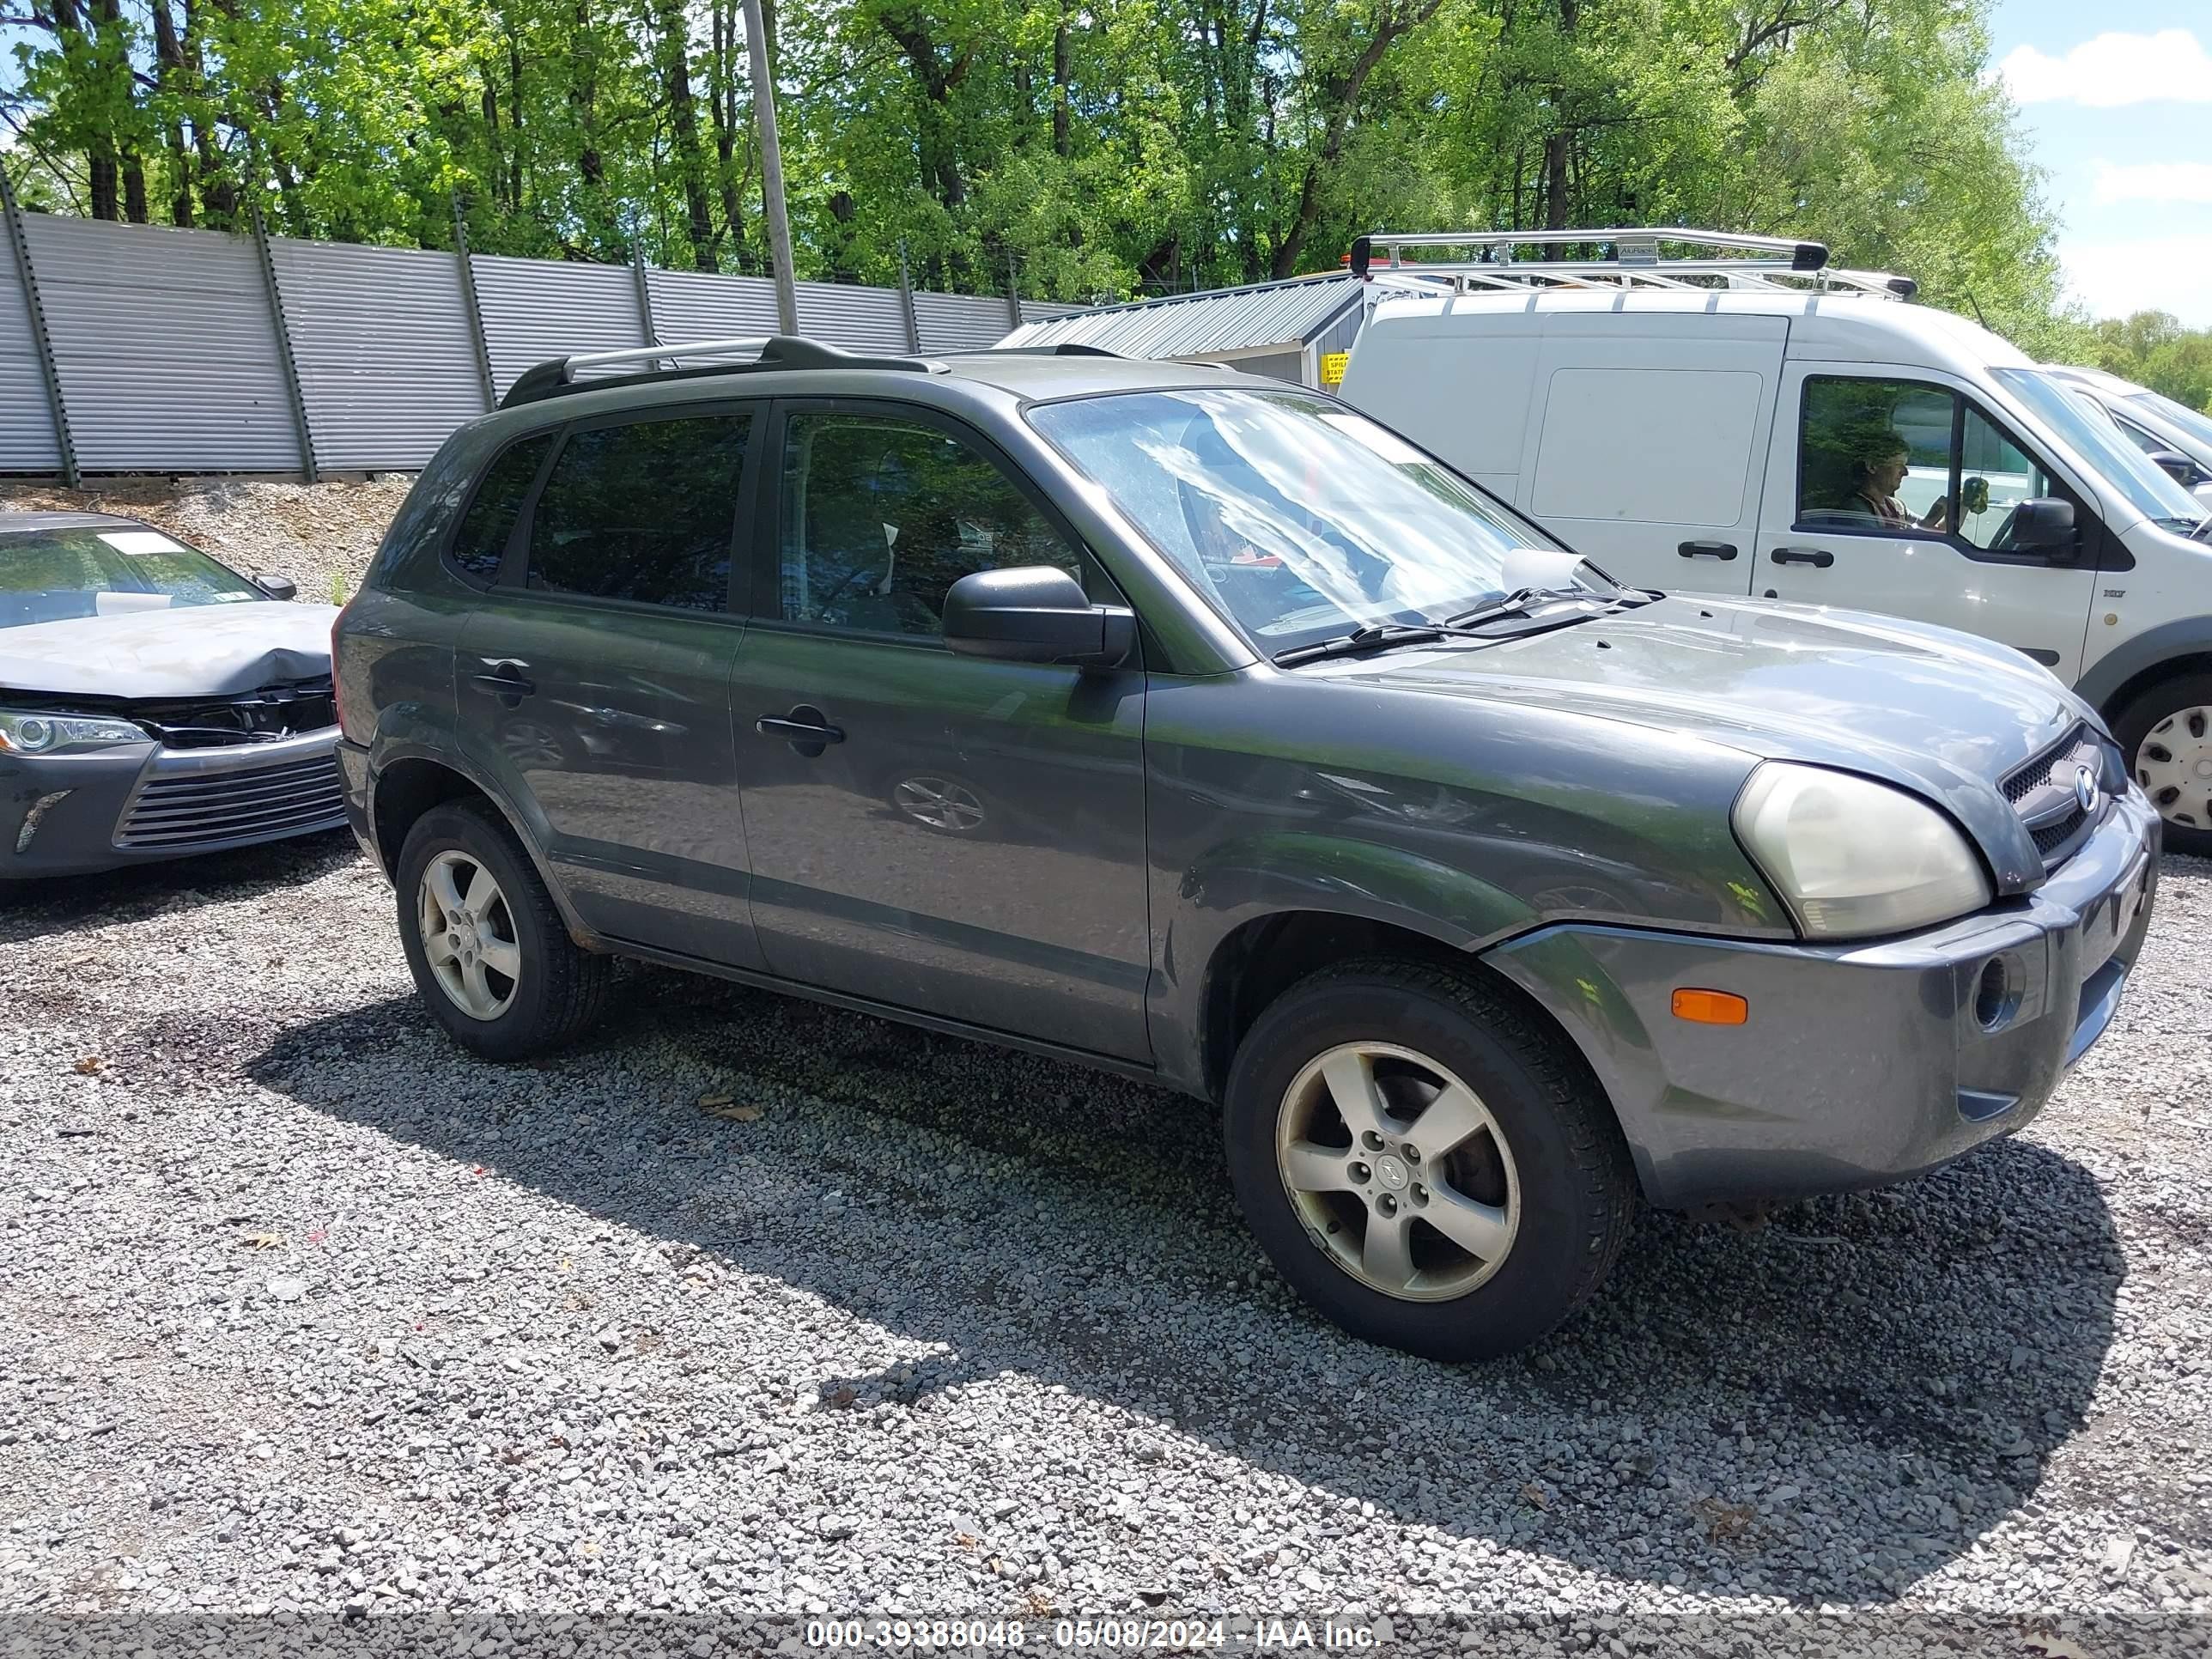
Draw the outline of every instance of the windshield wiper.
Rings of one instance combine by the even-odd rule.
[[[1449,637],[1460,631],[1445,626],[1431,624],[1379,624],[1364,626],[1344,635],[1276,653],[1271,659],[1277,666],[1291,666],[1310,662],[1352,656],[1401,645],[1431,643]]]
[[[1457,629],[1474,629],[1496,621],[1529,616],[1534,605],[1547,599],[1560,602],[1586,601],[1601,608],[1598,611],[1582,614],[1589,615],[1650,602],[1649,596],[1636,589],[1625,587],[1611,599],[1581,588],[1547,588],[1523,587],[1446,619],[1444,625]],[[1562,621],[1582,619],[1580,615]]]

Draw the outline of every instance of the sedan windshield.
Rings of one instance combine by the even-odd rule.
[[[2103,410],[2094,410],[2076,386],[2040,370],[2001,368],[1991,371],[2004,387],[2038,416],[2143,517],[2168,526],[2195,526],[2203,516],[2203,506],[2128,441]]]
[[[1553,581],[1571,580],[1555,544],[1385,428],[1345,407],[1304,392],[1208,387],[1105,395],[1042,405],[1030,411],[1030,422],[1106,493],[1150,541],[1260,647],[1270,653],[1368,627],[1444,623],[1528,580],[1508,573],[1509,556],[1520,548],[1552,552]]]
[[[263,600],[270,595],[214,560],[150,528],[118,526],[79,526],[0,532],[0,628],[120,614],[143,610]]]

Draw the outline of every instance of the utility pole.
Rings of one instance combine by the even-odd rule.
[[[799,330],[791,244],[772,85],[760,0],[743,0],[757,127],[762,150],[763,190],[781,332],[794,335]]]

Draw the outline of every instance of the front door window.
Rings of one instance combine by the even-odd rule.
[[[1798,524],[1804,528],[1885,535],[1941,534],[1953,528],[1948,484],[1954,465],[1957,398],[1946,389],[1910,381],[1815,376],[1805,380],[1799,471]]]
[[[996,466],[959,440],[932,425],[860,413],[824,411],[794,413],[787,424],[780,535],[781,610],[785,619],[873,633],[936,637],[946,592],[961,576],[987,569],[1052,564],[1082,580],[1075,551]]]

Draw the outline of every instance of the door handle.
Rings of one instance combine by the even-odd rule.
[[[1773,562],[1778,564],[1802,564],[1821,568],[1830,568],[1834,562],[1834,554],[1826,550],[1784,547],[1774,550],[1771,556]]]
[[[756,721],[756,731],[763,737],[787,741],[800,756],[811,759],[821,755],[828,744],[843,742],[843,731],[830,723],[820,710],[805,704],[793,708],[786,717],[763,716]]]
[[[1686,540],[1678,544],[1678,555],[1683,558],[1708,557],[1723,561],[1734,561],[1738,556],[1738,549],[1735,544],[1712,540]]]
[[[529,665],[520,659],[480,659],[488,671],[472,676],[472,681],[478,688],[507,699],[519,700],[534,693],[534,684],[521,673]]]

